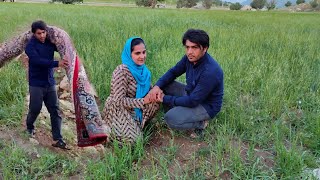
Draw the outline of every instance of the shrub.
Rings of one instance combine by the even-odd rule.
[[[213,0],[213,4],[215,4],[217,6],[222,6],[223,2],[222,0]]]
[[[267,9],[270,10],[275,8],[276,6],[276,1],[274,0],[272,0],[266,4]]]
[[[79,3],[83,3],[83,0],[52,0],[52,2],[62,2],[64,4],[70,4]]]
[[[252,8],[258,9],[262,9],[265,5],[266,4],[266,0],[253,0],[250,4]]]
[[[185,4],[185,0],[177,0],[177,3],[176,8],[181,8],[185,7],[184,2]]]
[[[310,2],[310,4],[312,8],[316,8],[318,5],[318,4],[317,0],[314,0]]]
[[[239,2],[235,3],[234,3],[230,5],[230,10],[240,10],[242,6]]]
[[[287,7],[291,6],[293,4],[289,1],[286,1],[288,2],[284,5]]]
[[[157,2],[157,0],[137,0],[135,1],[137,6],[151,7],[154,8],[156,6]]]
[[[303,3],[305,3],[305,0],[297,0],[296,3],[297,5]]]
[[[210,9],[213,4],[213,0],[203,0],[202,3],[203,7],[207,9]]]
[[[184,7],[189,8],[193,7],[197,5],[198,0],[178,0],[177,2],[177,6],[175,7],[180,8]]]

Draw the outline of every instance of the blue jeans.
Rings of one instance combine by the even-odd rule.
[[[44,102],[47,109],[50,114],[52,132],[53,140],[62,140],[61,129],[61,125],[62,119],[60,115],[59,114],[59,110],[57,93],[55,87],[56,86],[46,87],[37,87],[29,86],[30,100],[29,106],[29,110],[26,121],[27,129],[29,130],[33,130],[34,128],[34,123],[36,120],[42,108],[42,103]]]
[[[179,106],[171,107],[164,105],[165,112],[167,110],[168,110],[165,115],[164,118],[169,127],[173,129],[183,130],[188,129],[204,129],[204,122],[205,120],[209,120],[211,119],[209,115],[205,109],[202,105],[198,105],[198,106],[192,108]],[[183,96],[187,95],[185,89],[185,85],[179,82],[175,81],[170,84],[164,88],[164,92],[166,95],[179,96]]]

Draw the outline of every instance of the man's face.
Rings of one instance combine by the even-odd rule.
[[[204,48],[201,46],[197,45],[197,44],[192,42],[188,40],[186,40],[185,46],[186,54],[190,62],[197,63],[197,62],[206,52],[208,48]]]
[[[36,38],[37,39],[41,42],[44,43],[46,38],[47,34],[46,30],[37,29],[35,33],[34,34]]]

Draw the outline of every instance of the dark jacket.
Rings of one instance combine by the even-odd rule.
[[[191,63],[185,55],[179,62],[160,78],[156,84],[158,86],[162,89],[173,81],[178,77],[184,73],[186,73],[186,89],[187,96],[183,96],[179,97],[175,96],[165,95],[163,99],[163,103],[172,106],[195,107],[201,104],[206,110],[210,116],[210,117],[214,117],[221,109],[224,90],[223,71],[217,62],[207,53],[201,58],[200,58],[196,64]]]
[[[57,51],[55,44],[51,43],[47,38],[44,43],[41,42],[34,37],[32,37],[28,43],[25,50],[26,53],[29,58],[29,85],[31,86],[42,87],[49,87],[55,85],[55,79],[54,81],[53,72],[54,74],[53,68],[58,67],[58,61],[54,61],[54,51]]]

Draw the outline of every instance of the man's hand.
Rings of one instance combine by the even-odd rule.
[[[158,102],[158,100],[163,92],[158,86],[154,86],[149,92],[148,95],[149,95],[152,102]]]
[[[163,102],[163,98],[165,94],[164,93],[160,93],[157,97],[156,102],[161,102],[162,103]]]
[[[62,60],[60,60],[59,63],[59,67],[66,68],[67,68],[69,64],[68,61],[69,60],[64,59]]]
[[[163,98],[165,94],[161,92],[161,93],[156,96],[156,99],[152,99],[151,96],[151,94],[149,93],[143,98],[144,102],[144,104],[147,104],[155,102],[161,102],[161,103],[163,102]]]

